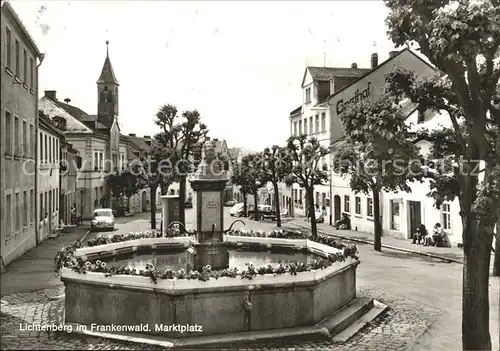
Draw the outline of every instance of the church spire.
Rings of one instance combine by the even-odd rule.
[[[106,58],[99,78],[97,82],[97,84],[102,84],[113,83],[117,85],[119,85],[114,73],[112,65],[109,56],[109,41],[106,41]]]

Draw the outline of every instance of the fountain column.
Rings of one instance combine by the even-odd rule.
[[[227,173],[216,158],[215,147],[212,141],[208,141],[204,144],[203,153],[203,158],[195,174],[190,180],[191,186],[195,193],[193,205],[194,211],[194,221],[198,243],[197,248],[197,253],[195,259],[195,266],[200,267],[209,264],[214,269],[227,268],[229,263],[229,255],[224,247],[220,246],[223,242],[224,217],[223,208],[223,190],[225,189],[228,178]]]

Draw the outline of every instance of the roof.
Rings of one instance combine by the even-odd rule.
[[[38,122],[39,120],[39,126],[57,135],[62,139],[64,139],[64,132],[54,126],[50,117],[44,114],[43,111],[39,111]]]
[[[375,67],[369,70],[365,73],[354,80],[340,89],[336,91],[328,97],[328,101],[329,100],[334,96],[338,94],[357,82],[380,68],[400,55],[405,52],[409,52],[410,53],[416,57],[421,61],[431,68],[436,71],[436,68],[424,60],[419,56],[415,54],[411,49],[405,48],[381,63]]]
[[[44,55],[39,50],[36,44],[30,35],[28,31],[22,22],[17,14],[9,3],[10,2],[4,1],[1,7],[2,12],[3,10],[8,11],[13,18],[21,29],[21,30],[25,35],[28,41],[33,47],[37,55],[41,60]]]
[[[295,114],[300,114],[302,111],[302,106],[299,106],[299,107],[295,109],[291,112],[290,111],[290,116],[297,115]]]
[[[146,151],[150,150],[151,147],[146,143],[144,138],[131,136],[129,135],[124,135],[120,134],[120,140],[122,140],[128,142],[133,146],[139,150],[143,150]]]
[[[56,100],[51,99],[51,101],[58,106],[63,109],[69,114],[81,121],[89,121],[88,117],[92,117],[79,108],[75,106]]]
[[[229,148],[228,151],[231,159],[237,159],[238,156],[241,152],[241,148]]]
[[[113,83],[117,85],[119,85],[115,75],[114,72],[112,65],[110,61],[108,49],[107,48],[107,53],[105,61],[102,69],[101,74],[97,82],[98,84],[103,83]],[[106,42],[107,46],[110,42]]]
[[[306,78],[307,71],[309,71],[314,81],[323,80],[330,80],[335,77],[357,77],[364,74],[371,69],[352,68],[330,67],[323,67],[307,66],[304,74],[301,86],[304,86],[305,76]]]
[[[65,132],[76,133],[81,133],[86,134],[93,133],[92,129],[87,126],[69,111],[74,112],[73,109],[67,108],[63,108],[63,105],[70,106],[51,99],[43,95],[39,100],[38,106],[41,111],[50,118],[53,118],[57,116],[65,119],[66,123],[66,127]],[[78,110],[85,113],[79,109]]]

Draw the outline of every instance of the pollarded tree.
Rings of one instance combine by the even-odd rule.
[[[254,215],[256,220],[258,220],[258,193],[261,186],[261,167],[262,157],[258,154],[250,154],[243,157],[241,163],[236,166],[233,172],[231,179],[232,183],[240,187],[239,189],[243,196],[244,206],[244,215],[247,216],[247,197],[250,193],[254,198]]]
[[[177,108],[172,105],[164,105],[157,111],[155,123],[161,128],[161,132],[155,137],[163,148],[165,153],[169,154],[169,162],[172,166],[172,181],[179,181],[179,221],[185,225],[185,219],[186,183],[188,174],[195,171],[201,159],[201,155],[202,145],[205,140],[208,130],[205,124],[201,123],[201,117],[197,110],[189,111],[184,111],[181,117],[177,115]],[[164,184],[163,188],[169,188]]]
[[[321,160],[330,152],[326,148],[320,145],[319,141],[315,138],[308,139],[305,134],[300,136],[291,136],[287,141],[286,150],[287,156],[291,163],[291,172],[286,181],[289,184],[296,183],[305,189],[307,198],[307,203],[311,220],[311,228],[313,237],[317,237],[317,227],[315,215],[314,190],[314,186],[324,184],[328,179],[327,165],[320,165]]]
[[[291,163],[289,160],[287,150],[276,145],[275,145],[270,148],[266,148],[262,154],[261,171],[260,177],[262,184],[266,184],[268,182],[272,183],[274,191],[276,209],[277,227],[281,227],[280,201],[278,184],[286,179],[284,178],[289,175],[291,171]]]
[[[409,132],[405,123],[407,116],[394,99],[384,95],[377,101],[363,101],[358,104],[350,106],[341,116],[346,136],[344,140],[340,141],[333,162],[334,171],[350,179],[350,188],[356,192],[372,193],[374,228],[374,247],[375,251],[381,251],[381,241],[382,231],[380,205],[380,191],[400,191],[411,192],[410,182],[421,178],[420,156],[418,147],[408,139]]]
[[[435,152],[454,155],[452,165],[460,168],[449,174],[433,173],[433,196],[438,199],[459,197],[463,229],[463,247],[464,251],[463,284],[462,345],[465,350],[491,350],[491,340],[489,332],[489,271],[494,224],[497,220],[500,203],[500,124],[499,89],[500,65],[498,61],[500,42],[500,2],[496,0],[472,1],[451,1],[435,0],[423,2],[419,0],[385,0],[385,4],[391,10],[387,20],[389,35],[396,46],[414,43],[418,44],[419,50],[438,68],[446,75],[441,79],[425,80],[417,79],[407,72],[397,72],[390,77],[393,93],[404,94],[423,107],[447,112],[453,127],[429,134],[429,138],[436,148]]]

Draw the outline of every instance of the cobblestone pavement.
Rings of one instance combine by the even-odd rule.
[[[74,349],[107,350],[160,349],[145,345],[107,340],[91,337],[61,332],[37,332],[21,331],[19,326],[25,323],[30,324],[53,324],[60,325],[64,308],[63,301],[64,288],[42,290],[30,293],[19,293],[2,297],[1,314],[1,349]],[[231,345],[225,349],[274,350],[411,350],[414,343],[435,321],[440,311],[432,307],[420,304],[408,299],[402,298],[364,286],[358,288],[358,296],[373,297],[390,306],[388,310],[367,326],[345,344],[336,344],[330,341],[305,342],[281,344],[259,344]]]

